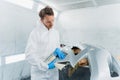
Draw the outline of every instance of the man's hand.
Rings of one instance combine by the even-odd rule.
[[[53,61],[52,62],[48,64],[48,69],[54,69],[55,67],[54,62],[55,64],[55,60]]]
[[[63,52],[58,48],[56,48],[55,52],[54,50],[54,55],[60,59],[64,59],[66,56],[64,52]]]

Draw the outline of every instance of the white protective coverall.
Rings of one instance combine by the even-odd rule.
[[[30,35],[28,41],[28,42],[25,53],[26,53],[26,59],[31,65],[31,80],[58,80],[58,72],[57,68],[52,69],[48,69],[48,64],[47,64],[43,61],[52,53],[53,53],[56,48],[59,47],[59,34],[56,30],[52,28],[48,30],[41,21],[34,30],[33,28],[33,30]]]

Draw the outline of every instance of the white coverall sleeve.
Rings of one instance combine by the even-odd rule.
[[[48,66],[42,59],[38,58],[37,54],[41,54],[37,52],[37,41],[36,36],[32,31],[31,33],[28,40],[27,46],[25,51],[26,57],[26,59],[31,65],[36,66],[37,66],[39,70],[45,71],[48,70]]]
[[[60,48],[60,36],[58,30],[57,32],[57,37],[56,35],[57,39],[57,47]]]

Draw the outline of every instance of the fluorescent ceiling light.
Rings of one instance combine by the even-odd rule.
[[[65,6],[74,4],[87,2],[92,0],[80,0],[78,1],[73,1],[65,3],[59,4],[59,6]]]
[[[21,61],[25,60],[25,54],[21,54],[17,55],[14,55],[5,57],[5,64],[8,64]]]
[[[14,4],[17,5],[21,6],[25,8],[32,9],[32,8],[34,4],[35,3],[31,0],[6,0],[6,1]]]
[[[41,2],[49,6],[56,8],[56,5],[49,1],[45,0],[38,0]]]

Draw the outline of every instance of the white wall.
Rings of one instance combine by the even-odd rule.
[[[28,36],[32,29],[36,24],[36,13],[29,9],[25,8],[15,5],[13,5],[13,4],[1,1],[0,2],[0,54],[4,55],[13,54],[19,53],[23,53],[26,45],[26,43]]]
[[[22,78],[31,76],[30,75],[30,66],[27,62],[23,61],[15,63],[5,65],[4,62],[3,56],[8,55],[14,54],[18,54],[23,53],[26,46],[26,41],[27,43],[28,36],[31,31],[36,25],[37,18],[36,13],[29,9],[25,8],[2,1],[0,1],[0,59],[3,59],[0,62],[1,66],[0,64],[0,80],[20,80]]]
[[[25,61],[21,61],[21,62],[10,64],[0,66],[0,80],[21,80],[23,78],[29,77],[30,75],[30,65]]]
[[[117,5],[109,5],[93,8],[86,8],[74,10],[67,11],[62,13],[59,17],[58,24],[58,28],[61,34],[61,42],[66,44],[73,43],[83,42],[102,46],[107,49],[113,54],[116,55],[120,55],[120,22],[120,4],[115,4]]]

